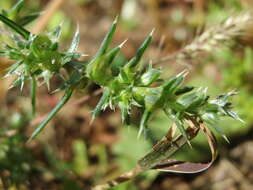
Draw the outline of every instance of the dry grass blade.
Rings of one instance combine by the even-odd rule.
[[[190,129],[194,130],[194,124],[198,129],[198,127],[203,131],[207,138],[212,155],[212,160],[211,158],[210,162],[204,163],[197,163],[181,161],[176,160],[172,159],[167,159],[163,161],[154,167],[152,168],[159,171],[177,173],[198,173],[204,171],[210,167],[213,163],[217,155],[217,145],[216,140],[214,136],[210,130],[205,126],[203,125],[199,125],[196,121],[191,119],[191,123],[189,120],[189,124],[192,128]]]
[[[152,169],[155,169],[162,172],[178,173],[183,174],[192,174],[201,172],[206,170],[212,165],[213,161],[206,163],[197,163],[180,161],[172,159],[169,159],[165,160],[161,163]]]
[[[209,128],[204,125],[200,125],[200,128],[204,133],[207,138],[208,142],[212,155],[212,161],[214,161],[217,156],[218,152],[217,151],[217,142],[215,137],[211,131],[210,132]]]
[[[171,61],[178,63],[183,63],[194,64],[197,58],[204,54],[209,54],[219,47],[225,46],[230,44],[233,40],[240,36],[244,35],[247,29],[252,25],[253,21],[252,12],[248,11],[240,14],[236,16],[232,16],[230,17],[222,23],[219,24],[208,29],[199,36],[198,36],[188,45],[179,51],[171,55],[162,58],[153,64],[158,64]]]

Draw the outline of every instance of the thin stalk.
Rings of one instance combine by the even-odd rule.
[[[67,89],[66,89],[65,93],[60,101],[49,114],[43,121],[36,129],[28,140],[29,141],[35,138],[45,127],[48,123],[60,110],[68,101],[70,98],[73,92],[73,88],[69,88]]]
[[[32,110],[32,114],[33,118],[35,116],[36,108],[36,97],[37,85],[36,80],[34,76],[32,76],[31,79],[30,95],[31,99]]]

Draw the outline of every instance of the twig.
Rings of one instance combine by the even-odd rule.
[[[45,28],[46,28],[47,24],[52,17],[52,16],[56,11],[56,10],[60,8],[60,7],[64,1],[65,0],[51,0],[49,4],[47,5],[45,9],[46,9],[45,14],[42,14],[39,18],[32,30],[32,33],[37,34],[41,33]]]

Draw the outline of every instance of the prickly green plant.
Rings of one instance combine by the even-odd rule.
[[[36,129],[30,138],[30,140],[34,138],[44,129],[47,124],[69,100],[74,90],[85,87],[89,83],[94,82],[102,88],[103,94],[101,98],[93,112],[93,120],[99,113],[108,107],[112,109],[120,108],[123,122],[130,123],[133,108],[136,106],[141,113],[141,117],[138,137],[144,132],[148,125],[150,118],[157,110],[161,110],[171,119],[174,124],[169,131],[165,140],[163,139],[157,144],[151,152],[138,162],[137,172],[134,169],[134,174],[144,170],[151,169],[171,155],[186,143],[190,144],[190,140],[195,137],[200,128],[205,133],[210,142],[213,155],[215,157],[214,139],[210,130],[205,125],[216,130],[226,139],[224,132],[217,126],[217,122],[221,117],[226,116],[230,117],[236,120],[241,120],[237,114],[232,111],[232,104],[229,99],[236,93],[232,92],[221,95],[214,99],[210,99],[207,93],[207,88],[195,88],[182,85],[188,71],[184,71],[175,76],[168,79],[162,79],[161,74],[162,70],[149,65],[148,66],[141,64],[142,58],[152,39],[153,31],[149,34],[140,46],[136,53],[130,60],[119,66],[114,64],[114,60],[125,42],[114,48],[110,49],[111,42],[116,29],[118,18],[114,21],[95,56],[91,58],[88,62],[79,61],[81,54],[77,53],[77,48],[79,41],[79,33],[77,31],[73,38],[70,48],[66,51],[59,51],[59,45],[60,27],[56,28],[53,32],[38,35],[32,34],[23,27],[0,13],[0,20],[14,31],[11,45],[6,45],[1,52],[1,55],[15,61],[6,76],[17,74],[17,78],[13,84],[13,86],[21,85],[21,89],[26,80],[30,80],[31,84],[31,99],[34,111],[35,107],[36,88],[38,81],[42,78],[44,83],[48,85],[51,78],[56,75],[61,76],[61,68],[66,70],[68,77],[63,79],[62,85],[53,91],[66,90],[61,100]],[[171,131],[176,127],[180,133],[179,137],[174,139]],[[175,144],[179,146],[172,146]]]
[[[18,74],[18,78],[14,81],[13,86],[21,85],[21,89],[26,79],[31,81],[31,87],[33,107],[35,106],[35,94],[36,84],[39,78],[43,78],[45,83],[49,86],[50,79],[55,75],[60,75],[60,69],[65,68],[69,73],[69,79],[64,80],[63,86],[58,89],[66,89],[65,94],[60,102],[52,111],[49,115],[38,127],[30,138],[34,138],[46,125],[63,106],[69,99],[73,91],[88,79],[93,82],[101,86],[103,90],[103,94],[93,113],[93,118],[109,106],[111,109],[120,108],[123,122],[129,122],[131,111],[134,106],[138,107],[142,113],[140,124],[139,137],[144,130],[150,117],[156,110],[161,109],[176,125],[183,136],[187,138],[185,130],[185,119],[190,116],[196,118],[200,123],[205,121],[210,125],[215,126],[214,122],[218,120],[221,116],[229,116],[239,120],[239,118],[235,113],[231,111],[231,103],[227,100],[234,93],[229,93],[218,98],[218,99],[209,101],[209,97],[206,93],[206,88],[200,88],[194,91],[192,87],[183,87],[182,84],[187,72],[186,70],[176,76],[169,79],[161,79],[161,70],[154,68],[150,65],[141,69],[140,63],[142,56],[152,40],[153,31],[148,35],[137,51],[134,57],[120,67],[116,67],[117,73],[113,72],[113,61],[121,49],[123,44],[111,49],[109,47],[116,29],[117,18],[113,23],[109,31],[105,37],[96,55],[86,64],[76,61],[81,55],[76,51],[79,40],[79,34],[77,31],[74,37],[71,46],[68,51],[62,52],[58,50],[59,43],[60,29],[58,26],[52,33],[35,35],[4,16],[0,14],[0,20],[10,27],[19,35],[13,35],[14,46],[6,45],[1,54],[17,62],[11,66],[7,75]]]

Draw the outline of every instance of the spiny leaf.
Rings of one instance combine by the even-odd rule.
[[[112,64],[113,61],[119,52],[120,51],[120,47],[116,47],[114,48],[107,53],[106,56],[106,61],[108,64]]]
[[[106,54],[106,62],[111,65],[113,62],[113,61],[120,51],[123,46],[127,41],[126,39],[125,41],[124,41],[119,45],[116,47],[112,49],[108,52]]]
[[[50,80],[52,77],[53,73],[51,71],[47,70],[43,71],[41,75],[42,75],[43,78],[45,83],[46,83],[48,90],[50,90]]]
[[[236,112],[230,110],[226,110],[226,113],[231,117],[236,120],[240,121],[240,122],[244,123],[244,121],[240,118]]]
[[[140,128],[139,129],[137,138],[141,138],[140,137],[146,127],[146,124],[147,122],[150,117],[151,113],[149,110],[145,110],[142,116],[140,124]]]
[[[186,94],[178,98],[178,103],[182,104],[183,106],[187,108],[188,106],[189,108],[189,105],[197,99],[198,99],[198,97],[196,93],[197,92],[191,92],[193,93]]]
[[[182,134],[184,138],[186,138],[188,144],[191,148],[191,144],[189,140],[186,132],[184,126],[183,119],[182,121],[181,116],[180,112],[179,112],[175,114],[169,113],[170,112],[166,109],[163,109],[166,115],[170,118],[172,118],[173,121],[179,130],[181,134]]]
[[[166,95],[167,97],[168,95],[169,94],[174,94],[177,90],[177,89],[182,83],[184,79],[188,72],[189,71],[184,70],[175,77],[173,77],[162,85],[163,89],[164,87],[164,92]]]
[[[18,61],[14,64],[9,67],[9,71],[8,72],[5,76],[5,77],[9,77],[8,76],[13,74],[23,62],[21,59],[20,61]]]
[[[129,106],[123,103],[124,102],[119,102],[119,107],[121,112],[121,116],[122,122],[123,124],[130,125],[130,121],[128,120],[130,120],[129,113]]]
[[[215,125],[212,125],[212,126],[215,130],[215,131],[221,135],[225,140],[226,141],[228,142],[226,143],[230,143],[226,135],[223,130],[219,127]]]
[[[10,86],[9,89],[19,86],[21,86],[25,79],[23,77],[19,77],[13,81]]]
[[[99,49],[96,54],[91,60],[86,67],[86,73],[87,77],[91,79],[96,83],[100,84],[104,84],[105,81],[102,81],[101,78],[102,77],[101,75],[104,71],[104,69],[108,69],[109,68],[105,68],[108,64],[105,59],[106,59],[105,54],[106,53],[116,29],[117,22],[117,18],[116,18],[108,32],[105,37]]]
[[[188,73],[188,72],[189,71],[185,70],[183,71],[176,76],[177,80],[171,85],[170,92],[174,94],[177,90],[178,88],[182,83],[184,79]]]
[[[219,118],[218,118],[217,114],[213,113],[206,113],[204,114],[203,114],[202,118],[207,124],[207,126],[211,127],[219,134],[229,143],[229,141],[224,132],[219,126],[218,128],[218,122]]]
[[[101,44],[101,45],[95,56],[95,58],[100,56],[104,54],[107,50],[109,46],[111,41],[112,41],[112,38],[115,32],[118,20],[118,16],[117,16],[110,28],[103,41]]]
[[[70,47],[67,52],[70,53],[74,53],[77,49],[79,44],[80,38],[79,27],[77,27],[76,31],[71,43]]]
[[[197,96],[194,101],[193,99],[188,106],[187,109],[187,110],[191,111],[190,110],[194,111],[201,107],[201,105],[203,105],[206,101],[208,97],[206,94],[207,90],[207,88],[199,88],[197,92],[196,91]]]
[[[146,39],[144,41],[140,47],[137,51],[136,55],[127,63],[127,67],[134,67],[138,64],[142,57],[145,51],[150,44],[152,40],[153,32],[154,34],[154,29],[153,29]]]
[[[159,107],[159,103],[161,103],[161,90],[163,90],[159,87],[155,88],[149,88],[146,90],[146,94],[142,94],[143,97],[144,95],[145,108],[150,111],[154,111],[155,110],[158,105]]]
[[[109,89],[105,88],[103,92],[103,93],[102,97],[101,97],[99,102],[96,107],[93,111],[92,114],[92,118],[91,122],[93,121],[95,117],[99,115],[99,114],[105,106],[108,101],[110,93]]]

